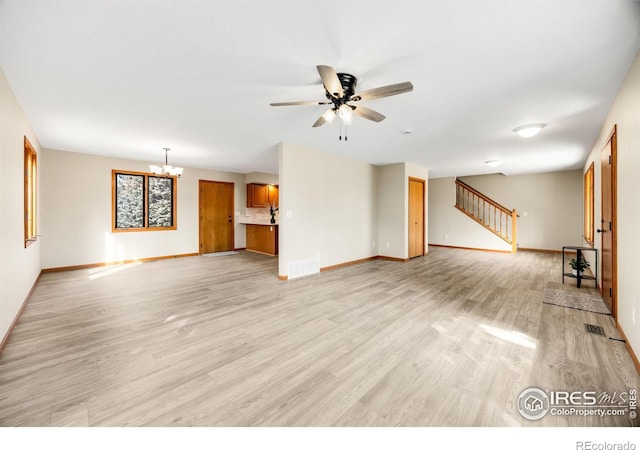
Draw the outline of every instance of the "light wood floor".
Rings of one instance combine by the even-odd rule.
[[[561,256],[527,252],[512,255],[432,248],[428,256],[405,263],[377,260],[286,282],[277,281],[277,259],[247,252],[233,256],[188,258],[43,275],[0,360],[0,426],[185,426],[582,426],[639,425],[626,417],[547,417],[535,423],[523,419],[516,410],[517,397],[524,388],[535,386],[547,390],[582,390],[618,392],[640,387],[640,379],[622,343],[584,332],[584,322],[601,325],[608,336],[619,338],[611,317],[541,303],[544,287],[576,289],[561,283]]]

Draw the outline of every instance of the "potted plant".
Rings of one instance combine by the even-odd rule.
[[[574,258],[569,261],[569,265],[571,266],[573,275],[578,275],[578,273],[581,277],[583,273],[586,268],[590,266],[589,262],[581,255],[578,259]]]
[[[274,204],[275,205],[269,205],[270,209],[270,214],[271,216],[270,223],[275,224],[276,222],[275,215],[279,208],[278,206]]]

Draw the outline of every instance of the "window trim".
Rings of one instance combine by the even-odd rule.
[[[38,172],[37,165],[37,153],[25,135],[24,137],[24,247],[26,248],[38,240],[37,227],[37,176]]]
[[[112,214],[111,229],[112,233],[133,232],[160,231],[177,230],[177,176],[160,176],[152,173],[113,169],[111,178],[112,206],[111,210]],[[129,228],[116,228],[116,207],[117,203],[116,182],[117,174],[142,176],[144,177],[143,200],[144,210],[143,227]],[[171,201],[172,209],[172,225],[168,227],[156,226],[149,226],[149,178],[167,178],[172,179],[172,197]]]
[[[594,172],[594,162],[592,162],[584,175],[583,194],[584,204],[583,209],[584,219],[583,217],[584,229],[584,239],[592,248],[594,245]]]

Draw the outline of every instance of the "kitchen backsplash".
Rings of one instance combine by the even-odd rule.
[[[261,222],[267,222],[271,219],[270,210],[269,208],[246,208],[246,216],[254,220]],[[278,218],[280,212],[276,212],[276,221]]]

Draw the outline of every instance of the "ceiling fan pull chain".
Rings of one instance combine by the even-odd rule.
[[[340,121],[340,130],[339,139],[341,142],[342,138],[342,121]]]
[[[345,143],[348,139],[347,132],[347,128],[348,128],[346,124],[345,125]]]

